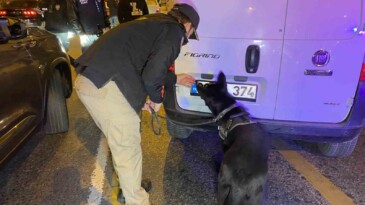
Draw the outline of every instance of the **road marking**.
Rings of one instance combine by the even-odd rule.
[[[91,175],[91,187],[89,187],[90,194],[89,195],[88,200],[88,204],[93,205],[98,205],[101,203],[103,195],[103,190],[105,175],[105,170],[109,153],[109,151],[107,141],[103,134],[101,137],[97,151],[96,161],[95,164],[95,168]]]
[[[290,164],[317,190],[321,193],[321,194],[327,201],[333,205],[356,205],[351,198],[350,198],[337,187],[328,179],[321,174],[315,166],[314,166],[298,153],[294,151],[279,151]]]

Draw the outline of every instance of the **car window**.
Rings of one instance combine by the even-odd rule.
[[[10,26],[18,22],[20,22],[20,20],[13,18],[8,18],[8,25]]]
[[[27,36],[27,32],[25,23],[18,19],[7,17],[9,18],[0,18],[0,42],[1,44],[5,43],[9,40],[14,40],[23,38]]]

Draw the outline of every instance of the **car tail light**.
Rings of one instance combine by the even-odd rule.
[[[4,16],[8,13],[6,11],[0,11],[0,16]]]
[[[360,75],[360,81],[365,82],[365,61],[362,65],[362,67]]]
[[[26,16],[33,16],[37,15],[37,12],[33,10],[27,10],[23,11],[23,14]]]

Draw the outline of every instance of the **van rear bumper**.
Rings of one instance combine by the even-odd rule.
[[[319,123],[301,122],[283,121],[265,120],[259,119],[258,121],[261,123],[265,130],[272,134],[276,135],[287,135],[292,138],[311,141],[326,142],[341,142],[350,140],[362,132],[363,128],[365,125],[365,82],[359,82],[354,101],[352,108],[346,119],[340,123]],[[281,136],[286,137],[288,136]]]
[[[260,123],[265,130],[274,136],[293,139],[298,139],[315,142],[341,142],[350,140],[361,132],[365,124],[365,82],[360,82],[356,93],[353,106],[347,118],[342,123],[316,123],[308,122],[286,121],[282,121],[259,119],[255,119],[256,122]],[[165,85],[165,98],[164,105],[167,118],[174,122],[174,123],[198,130],[217,130],[217,124],[212,123],[204,125],[195,125],[202,122],[209,121],[213,116],[207,113],[197,112],[185,110],[179,107],[176,98],[175,84]]]

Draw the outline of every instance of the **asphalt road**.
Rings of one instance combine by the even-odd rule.
[[[117,183],[113,174],[109,151],[103,136],[94,123],[74,92],[68,102],[70,122],[70,129],[68,133],[53,135],[45,135],[41,131],[32,136],[9,162],[0,169],[0,205],[26,204],[64,205],[83,204],[119,204],[116,200]],[[161,136],[155,136],[151,129],[149,113],[143,113],[142,120],[143,177],[152,179],[153,187],[150,193],[150,200],[153,205],[174,205],[178,204],[199,205],[210,205],[215,204],[218,165],[223,155],[220,144],[220,139],[216,132],[194,132],[192,136],[186,140],[171,139],[165,128],[165,120],[161,118],[162,128]],[[342,158],[329,158],[304,150],[295,143],[289,143],[292,150],[278,146],[274,146],[270,153],[268,186],[269,190],[268,201],[264,204],[275,205],[327,205],[331,204],[346,205],[354,204],[365,205],[365,174],[364,170],[365,136],[362,135],[354,153],[350,157]],[[79,45],[73,40],[70,54],[75,57],[80,54]],[[158,113],[164,117],[163,109]],[[282,143],[275,140],[276,144]]]

